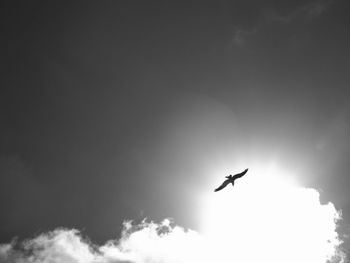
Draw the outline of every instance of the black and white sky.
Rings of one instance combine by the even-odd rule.
[[[1,19],[0,156],[0,243],[8,243],[15,237],[23,239],[60,227],[80,229],[95,242],[102,243],[120,233],[123,220],[148,218],[158,221],[168,218],[187,228],[200,230],[202,194],[212,192],[226,175],[250,168],[250,176],[257,176],[253,165],[275,164],[292,175],[300,185],[319,190],[322,205],[331,201],[343,217],[338,230],[344,241],[350,230],[350,103],[350,2],[345,0],[267,1],[251,0],[236,1],[29,1],[1,3]]]

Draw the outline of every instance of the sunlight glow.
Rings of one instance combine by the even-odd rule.
[[[215,249],[221,257],[220,262],[277,262],[306,262],[310,263],[323,262],[335,255],[336,247],[340,244],[336,230],[336,221],[340,217],[332,203],[321,205],[319,199],[319,194],[316,190],[303,188],[291,179],[292,177],[275,165],[271,165],[266,168],[259,166],[252,167],[244,178],[236,181],[234,188],[230,185],[218,193],[211,193],[204,197],[201,218],[203,219],[200,232],[211,240],[215,240]],[[218,179],[224,178],[221,174]]]

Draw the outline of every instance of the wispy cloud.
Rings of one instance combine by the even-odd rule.
[[[249,27],[250,28],[244,27],[236,26],[233,33],[233,43],[239,46],[244,44],[247,40],[251,36],[255,35],[260,29],[272,23],[291,23],[298,20],[303,19],[315,19],[319,17],[326,12],[329,8],[336,0],[317,0],[313,1],[308,1],[301,5],[295,7],[286,12],[281,12],[274,6],[266,8],[262,8],[261,12],[263,13],[263,16],[254,24]]]
[[[234,31],[233,38],[233,42],[237,45],[241,45],[245,44],[245,43],[247,39],[250,35],[254,35],[257,31],[258,29],[257,27],[250,30],[246,30],[238,28]]]
[[[324,0],[322,1],[316,1],[309,3],[302,7],[300,12],[304,13],[308,18],[314,18],[319,16],[325,12],[331,5],[334,1],[335,0]]]
[[[312,1],[296,7],[285,14],[282,14],[277,11],[273,12],[267,12],[265,16],[265,20],[268,22],[275,21],[283,22],[287,23],[292,22],[295,20],[302,19],[313,19],[318,17],[325,13],[334,1],[335,0],[320,0],[316,1]]]

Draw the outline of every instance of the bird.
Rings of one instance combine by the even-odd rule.
[[[230,176],[225,176],[225,178],[227,178],[219,187],[214,190],[214,192],[216,192],[222,190],[224,188],[230,183],[231,183],[233,187],[234,185],[234,181],[238,178],[242,177],[243,176],[247,173],[248,169],[246,169],[242,172],[234,175],[235,176],[229,175]]]

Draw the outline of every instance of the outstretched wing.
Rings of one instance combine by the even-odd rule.
[[[245,169],[244,171],[240,173],[233,176],[232,179],[234,180],[243,176],[247,173],[248,169]]]
[[[224,181],[219,187],[214,190],[216,192],[221,190],[227,186],[230,182],[230,180],[228,179]]]

